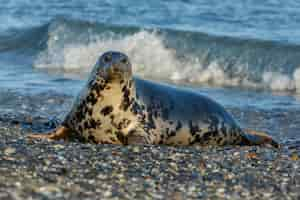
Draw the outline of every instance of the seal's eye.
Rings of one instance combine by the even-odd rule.
[[[127,58],[122,58],[121,61],[121,63],[126,64],[128,64],[128,62]]]
[[[112,56],[109,54],[104,57],[104,62],[107,63],[112,61]]]

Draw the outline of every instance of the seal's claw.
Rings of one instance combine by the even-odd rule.
[[[43,139],[54,140],[58,140],[62,139],[64,140],[68,139],[70,132],[71,131],[67,128],[62,126],[58,128],[52,132],[45,134],[31,134],[27,136],[28,138],[35,139]]]
[[[145,138],[141,136],[135,135],[130,135],[128,138],[128,144],[131,145],[142,145],[147,144],[147,142]]]

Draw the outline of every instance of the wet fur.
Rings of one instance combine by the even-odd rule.
[[[131,65],[124,54],[116,52],[109,52],[102,56],[94,68],[87,83],[76,100],[71,111],[67,116],[62,124],[63,127],[75,133],[71,135],[91,143],[128,144],[136,143],[149,144],[184,145],[228,145],[232,144],[245,145],[251,145],[251,142],[247,136],[221,105],[206,97],[187,89],[178,88],[145,80],[134,78],[131,74]],[[113,64],[109,65],[102,64],[106,59]],[[124,73],[120,73],[123,69]]]
[[[97,79],[89,81],[70,113],[67,117],[63,125],[75,131],[78,137],[82,138],[88,142],[97,143],[128,144],[127,136],[132,134],[144,137],[146,143],[153,144],[182,145],[191,145],[195,144],[204,145],[214,145],[237,144],[242,143],[241,130],[223,108],[214,102],[196,93],[135,78],[127,80],[117,80],[106,81],[98,77]],[[202,102],[206,104],[205,109],[195,106]],[[192,104],[196,101],[196,105]]]

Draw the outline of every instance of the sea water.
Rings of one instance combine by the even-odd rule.
[[[211,0],[177,0],[167,1],[157,0],[149,1],[139,0],[110,1],[84,0],[63,1],[55,0],[47,1],[37,0],[0,0],[0,120],[5,121],[20,120],[22,125],[27,123],[29,118],[33,119],[35,125],[29,124],[30,128],[42,129],[44,122],[61,121],[70,108],[72,101],[83,85],[91,69],[100,55],[109,50],[122,51],[128,55],[132,63],[135,76],[185,87],[213,98],[231,112],[242,127],[266,131],[279,141],[297,149],[300,145],[300,3],[295,0],[238,1],[226,0],[221,1]],[[40,122],[41,126],[36,125]]]

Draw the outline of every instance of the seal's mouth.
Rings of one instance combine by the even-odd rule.
[[[108,72],[107,70],[109,79],[119,79],[123,78],[128,77],[130,76],[131,72],[127,70],[124,70],[124,68],[120,68],[120,66],[116,65],[111,65],[113,66],[109,67]]]

